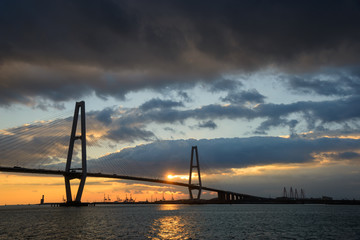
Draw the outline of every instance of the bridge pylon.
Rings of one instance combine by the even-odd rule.
[[[190,167],[189,180],[189,191],[190,199],[194,199],[193,195],[192,190],[197,189],[198,189],[197,199],[200,199],[202,188],[201,178],[200,171],[199,159],[198,155],[198,151],[197,146],[192,146],[191,155]],[[190,185],[193,185],[192,181],[192,177],[193,169],[197,169],[198,185],[199,186],[195,188]],[[195,151],[196,163],[194,163],[194,162],[194,153]]]
[[[85,114],[85,102],[81,101],[76,103],[74,114],[72,127],[70,139],[67,159],[65,171],[64,175],[65,179],[66,197],[66,204],[73,205],[80,204],[83,191],[85,184],[87,174],[86,153],[86,137]],[[75,140],[81,140],[81,155],[82,163],[81,168],[71,168],[72,159],[74,147]],[[80,181],[77,193],[75,200],[72,199],[70,179],[80,179]],[[81,134],[76,136],[79,116],[79,111],[80,113]]]

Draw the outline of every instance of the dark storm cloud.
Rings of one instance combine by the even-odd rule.
[[[100,76],[96,71],[81,69],[76,69],[72,67],[40,66],[36,66],[23,63],[4,63],[0,65],[1,76],[0,77],[0,105],[9,105],[12,103],[16,103],[36,105],[36,102],[42,102],[48,99],[56,102],[61,101],[65,101],[71,99],[78,99],[93,92],[94,83],[96,78]]]
[[[349,139],[323,138],[312,140],[293,138],[288,139],[275,137],[254,137],[250,138],[239,138],[223,139],[201,140],[191,140],[158,141],[153,143],[125,149],[121,151],[96,160],[91,163],[94,168],[101,167],[112,173],[121,168],[134,175],[145,175],[162,176],[169,172],[177,174],[188,174],[188,164],[190,160],[191,146],[197,145],[199,151],[200,165],[206,165],[207,171],[204,173],[220,172],[230,168],[238,168],[280,163],[305,163],[315,161],[314,154],[326,152],[344,152],[351,152],[360,148],[360,144],[359,140]],[[111,170],[105,167],[111,165]],[[346,157],[339,160],[346,160]]]
[[[127,92],[145,88],[159,88],[174,83],[214,81],[224,74],[241,71],[254,71],[271,66],[286,70],[300,72],[317,69],[324,66],[359,66],[360,37],[358,30],[360,26],[360,4],[357,0],[334,1],[220,1],[113,1],[108,0],[72,1],[45,1],[5,0],[0,2],[0,80],[1,84],[0,105],[8,105],[14,103],[29,104],[37,98],[55,101],[66,101],[94,93],[98,96],[104,98],[111,96],[122,98]]]

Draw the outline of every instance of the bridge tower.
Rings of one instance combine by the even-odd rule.
[[[194,199],[192,191],[194,189],[198,189],[197,199],[199,200],[201,195],[202,187],[201,179],[199,162],[198,151],[197,146],[192,146],[191,155],[190,167],[189,180],[189,191],[190,199]],[[198,185],[200,186],[195,188],[193,187],[190,186],[193,185],[192,181],[192,177],[193,169],[197,169]],[[195,151],[196,163],[194,163],[194,162],[194,153]]]
[[[70,139],[67,159],[64,177],[65,177],[66,197],[66,204],[71,205],[81,204],[81,199],[85,183],[87,174],[86,155],[86,137],[85,114],[85,102],[81,101],[76,103],[73,120],[73,122]],[[81,140],[81,157],[82,163],[81,168],[71,168],[72,159],[74,147],[75,140]],[[72,199],[70,179],[80,179],[80,181],[77,193],[75,200]],[[76,135],[79,116],[79,111],[80,113],[81,135]]]

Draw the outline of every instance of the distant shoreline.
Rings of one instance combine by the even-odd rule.
[[[263,198],[263,199],[242,200],[232,201],[221,201],[217,199],[205,200],[204,199],[198,200],[191,200],[187,199],[181,200],[164,200],[152,202],[141,201],[137,202],[116,202],[118,201],[110,202],[83,202],[79,204],[67,204],[63,202],[58,202],[39,204],[10,204],[0,205],[1,207],[8,206],[42,206],[40,205],[56,207],[61,206],[85,206],[108,205],[137,205],[148,204],[152,205],[171,204],[182,204],[193,205],[216,204],[272,204],[276,205],[281,204],[301,204],[306,205],[310,204],[327,205],[360,205],[360,200],[337,200],[317,198],[303,199],[286,199],[282,198],[272,199],[268,199]]]

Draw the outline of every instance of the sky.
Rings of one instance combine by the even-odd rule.
[[[325,1],[263,1],[259,0],[191,1],[184,0],[124,1],[99,0],[81,1],[1,0],[0,6],[0,165],[64,169],[75,102],[84,100],[86,104],[87,144],[89,171],[162,178],[172,175],[174,180],[183,181],[180,177],[188,175],[191,146],[198,146],[203,185],[243,193],[266,197],[281,197],[283,188],[304,189],[307,197],[331,196],[337,199],[360,199],[360,6],[359,0]],[[19,175],[0,173],[0,204],[36,203],[44,193],[49,201],[61,201],[65,191],[62,178]],[[124,197],[131,194],[139,200],[162,197],[162,193],[180,198],[187,198],[187,189],[125,181],[88,178],[83,198],[91,201],[103,199],[104,195]],[[79,147],[75,150],[74,164],[79,161]],[[204,198],[214,197],[209,193],[205,193]]]

